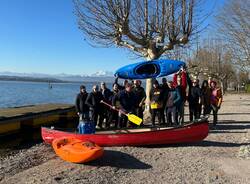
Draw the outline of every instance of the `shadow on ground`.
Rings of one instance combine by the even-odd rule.
[[[220,130],[222,134],[223,132],[224,134],[224,130],[237,130],[250,129],[250,121],[243,121],[225,120],[224,122],[224,120],[220,122],[215,126],[212,126],[211,124],[210,129],[210,133],[214,133],[212,132],[214,131],[218,133]]]
[[[97,160],[90,162],[84,165],[99,166],[97,167],[107,166],[119,168],[128,169],[148,169],[152,168],[152,166],[143,162],[142,162],[136,158],[126,153],[125,153],[118,151],[109,150],[105,150],[103,157]]]
[[[238,147],[246,145],[250,145],[250,143],[236,143],[228,142],[212,141],[204,140],[204,141],[197,143],[192,144],[192,146],[208,147]]]
[[[143,146],[146,148],[153,148],[151,149],[158,148],[156,149],[161,148],[165,148],[169,147],[167,148],[180,147],[191,147],[195,146],[202,147],[239,147],[245,145],[250,145],[250,143],[235,143],[227,142],[213,141],[205,140],[200,142],[194,143],[184,143],[180,144],[166,145],[159,145]]]
[[[127,169],[148,169],[152,168],[152,166],[143,162],[142,162],[136,158],[126,153],[121,152],[119,151],[105,150],[104,153],[103,157],[102,157],[99,159],[92,162],[87,163],[87,165],[102,167],[103,166],[107,166],[120,168]]]
[[[218,116],[223,115],[250,115],[250,113],[218,113]]]

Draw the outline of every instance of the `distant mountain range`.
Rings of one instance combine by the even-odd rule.
[[[115,78],[112,72],[108,71],[99,71],[90,75],[77,75],[61,73],[59,74],[52,74],[32,73],[18,73],[14,72],[4,71],[5,72],[0,72],[0,80],[15,81],[25,81],[44,82],[98,82],[98,83],[102,81],[107,82],[114,82]],[[165,77],[169,80],[172,80],[172,75]],[[160,81],[161,83],[161,79],[157,79]]]
[[[4,71],[5,72],[0,72],[0,80],[5,80],[28,81],[49,82],[47,81],[54,82],[84,82],[82,81],[91,82],[98,82],[102,81],[109,82],[114,81],[114,77],[112,72],[106,71],[99,71],[90,75],[75,75],[62,73],[53,75],[53,74],[32,73],[18,73],[14,72]]]

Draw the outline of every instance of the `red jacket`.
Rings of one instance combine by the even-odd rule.
[[[180,75],[181,79],[181,95],[184,99],[185,100],[186,100],[186,96],[187,80],[187,75],[186,71],[181,71],[179,74],[175,73],[173,77],[173,84],[175,88],[178,84],[177,83],[177,76]]]

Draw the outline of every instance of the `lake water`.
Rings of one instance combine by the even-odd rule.
[[[79,93],[79,86],[82,84],[86,86],[88,92],[90,92],[92,87],[95,83],[91,82],[79,83],[52,83],[52,89],[50,89],[48,83],[35,82],[0,81],[0,108],[12,107],[29,105],[49,103],[61,103],[74,104],[77,93]],[[112,84],[107,82],[107,87],[111,88]]]

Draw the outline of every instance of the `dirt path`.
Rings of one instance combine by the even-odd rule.
[[[80,164],[74,164],[65,162],[56,157],[49,145],[39,144],[27,149],[21,150],[16,154],[6,157],[0,159],[0,183],[66,183],[139,183],[232,183],[250,183],[250,96],[244,95],[227,95],[219,114],[219,123],[216,129],[211,129],[209,136],[202,142],[190,145],[180,146],[138,147],[121,147],[105,148],[105,155],[100,159],[86,165]]]

